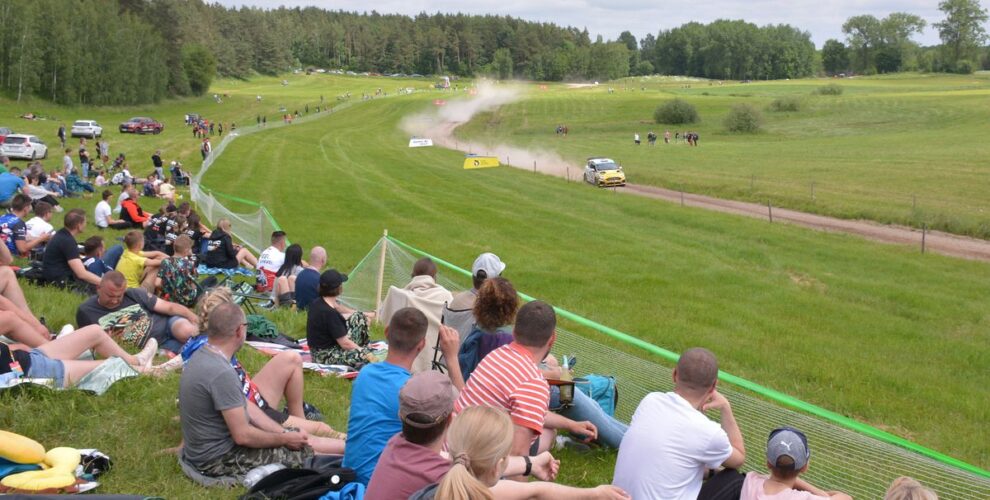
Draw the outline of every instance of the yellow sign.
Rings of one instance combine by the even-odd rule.
[[[499,160],[497,157],[485,156],[467,156],[464,161],[463,168],[466,169],[475,169],[496,167],[500,166]]]

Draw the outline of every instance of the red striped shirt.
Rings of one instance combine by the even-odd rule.
[[[455,404],[454,413],[458,414],[467,407],[483,405],[507,410],[514,424],[530,429],[538,436],[542,431],[550,397],[548,384],[533,360],[531,354],[514,342],[490,352],[479,364],[468,380],[466,385]]]

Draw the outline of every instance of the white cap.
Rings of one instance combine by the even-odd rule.
[[[486,251],[477,257],[472,266],[472,275],[477,277],[479,270],[484,270],[488,278],[500,276],[506,266],[497,255]]]

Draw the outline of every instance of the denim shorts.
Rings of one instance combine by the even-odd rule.
[[[54,379],[56,388],[61,388],[65,387],[65,368],[62,361],[49,358],[48,356],[38,349],[32,349],[30,352],[30,367],[26,375],[30,378],[43,378]]]
[[[172,331],[175,324],[183,320],[188,321],[187,319],[181,316],[170,316],[167,321],[166,326],[166,332],[164,338],[158,338],[159,346],[161,348],[177,354],[181,352],[184,343],[179,341],[173,336]]]

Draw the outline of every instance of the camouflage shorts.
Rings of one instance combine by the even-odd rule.
[[[312,358],[316,363],[334,365],[345,365],[353,367],[361,366],[369,362],[369,356],[373,356],[373,350],[367,347],[370,340],[367,318],[361,311],[352,314],[347,320],[348,336],[360,348],[353,350],[345,350],[337,346],[324,350],[316,350],[311,352]]]
[[[306,446],[300,450],[291,450],[285,447],[273,448],[248,448],[240,446],[236,446],[225,455],[210,462],[200,469],[201,473],[207,476],[217,477],[228,476],[243,476],[252,469],[259,466],[276,463],[280,463],[289,468],[299,468],[303,466],[306,459],[314,455],[313,448]]]

